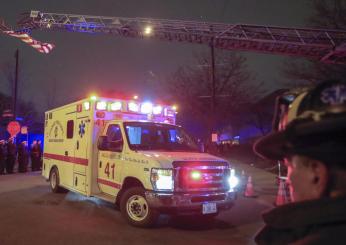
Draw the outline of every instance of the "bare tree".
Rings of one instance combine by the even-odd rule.
[[[309,18],[309,22],[315,27],[319,28],[324,27],[322,28],[339,29],[346,29],[346,1],[342,0],[313,0],[313,7],[314,11],[313,15]]]
[[[256,84],[250,82],[255,80],[254,76],[249,72],[246,66],[246,60],[244,57],[232,52],[224,52],[218,51],[215,58],[216,64],[216,103],[214,117],[214,121],[217,122],[214,126],[220,129],[232,125],[232,121],[236,118],[235,114],[239,112],[238,108],[242,105],[248,103],[255,101],[260,93],[260,88],[261,84]],[[179,112],[181,116],[190,122],[201,125],[208,129],[211,115],[211,95],[212,91],[210,61],[210,56],[206,54],[195,55],[196,65],[181,67],[168,79],[168,83],[165,88],[174,100],[179,102],[181,108]]]
[[[31,102],[24,101],[21,95],[28,85],[23,81],[27,81],[27,75],[24,75],[24,72],[20,69],[19,73],[19,77],[18,86],[20,88],[18,92],[17,113],[18,117],[22,118],[21,124],[31,127],[37,119],[37,112],[35,107],[33,103]],[[11,109],[11,106],[13,103],[12,99],[14,87],[15,73],[14,64],[8,62],[4,62],[0,67],[0,71],[4,76],[7,84],[8,92],[9,96],[1,95],[1,101],[0,112],[7,109]]]
[[[284,75],[290,79],[298,81],[302,81],[313,84],[320,81],[328,79],[343,79],[346,75],[346,65],[326,64],[315,61],[309,61],[301,59],[294,60],[291,60],[284,63],[282,71]],[[313,15],[308,20],[308,24],[316,28],[339,29],[346,29],[346,0],[312,0],[312,6],[314,10]]]

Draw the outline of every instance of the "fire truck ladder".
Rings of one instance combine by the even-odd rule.
[[[22,19],[17,23],[22,30],[30,32],[34,29],[62,30],[76,32],[97,33],[118,35],[123,37],[146,38],[151,38],[156,40],[171,41],[211,45],[216,48],[230,50],[252,51],[273,54],[304,57],[327,63],[342,64],[346,64],[346,31],[336,30],[292,28],[254,25],[217,23],[173,20],[140,18],[133,18],[111,17],[79,15],[70,14],[46,13],[32,10],[29,14],[24,14]]]

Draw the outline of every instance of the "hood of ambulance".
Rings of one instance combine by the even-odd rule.
[[[147,160],[152,161],[159,163],[160,167],[165,168],[172,168],[172,163],[176,161],[184,161],[189,162],[193,161],[200,162],[206,161],[208,162],[213,161],[218,162],[222,161],[223,162],[228,162],[228,161],[219,157],[214,156],[207,153],[189,152],[171,152],[151,151],[138,151],[138,153],[144,156]]]

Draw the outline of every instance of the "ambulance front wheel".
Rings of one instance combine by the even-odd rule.
[[[124,217],[131,225],[139,227],[149,227],[154,226],[160,214],[155,210],[151,208],[148,204],[147,200],[145,198],[144,189],[141,187],[132,187],[125,191],[121,198],[120,205],[121,212]]]
[[[50,182],[50,186],[53,193],[58,193],[63,192],[63,188],[62,188],[59,186],[60,182],[59,172],[57,168],[55,167],[51,170],[50,175],[50,179],[49,177]]]

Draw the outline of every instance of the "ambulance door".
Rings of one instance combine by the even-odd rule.
[[[117,194],[121,186],[121,182],[120,178],[121,174],[121,162],[124,143],[123,139],[120,125],[114,123],[107,126],[106,132],[106,136],[101,136],[99,143],[98,169],[98,176],[97,180],[100,190],[104,193],[114,196]],[[100,140],[103,142],[100,144]]]
[[[76,116],[75,133],[76,131],[75,150],[74,148],[75,160],[73,166],[74,175],[73,177],[74,181],[73,184],[75,189],[84,193],[86,190],[86,173],[88,165],[92,163],[89,160],[90,156],[89,155],[88,147],[90,143],[91,138],[89,137],[90,123],[89,111],[80,111],[82,112],[77,112]]]
[[[74,172],[77,172],[85,175],[86,173],[86,169],[89,163],[88,158],[89,158],[89,154],[88,150],[90,138],[89,136],[90,134],[90,121],[89,112],[85,110],[84,114],[83,112],[77,113],[75,128],[76,135],[75,148],[74,153],[75,151],[75,156],[76,162],[74,165]]]
[[[62,166],[59,166],[59,170],[60,178],[61,183],[70,187],[73,187],[73,171],[74,153],[74,149],[76,134],[74,128],[76,116],[75,111],[74,112],[72,108],[71,112],[70,110],[64,112],[64,116],[62,122],[66,130],[64,133],[64,140],[61,144],[61,148],[58,148],[63,151],[59,154],[63,156]]]

